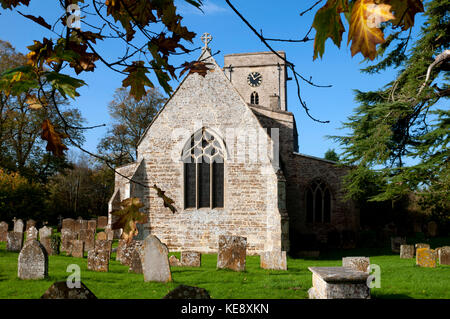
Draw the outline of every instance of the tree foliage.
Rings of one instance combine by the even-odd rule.
[[[449,86],[448,82],[449,60],[439,58],[446,54],[450,37],[447,30],[449,23],[449,5],[447,0],[433,0],[427,3],[425,15],[427,20],[421,31],[421,35],[409,52],[405,52],[407,39],[394,36],[389,40],[396,44],[390,53],[382,51],[384,59],[362,71],[370,73],[379,72],[393,66],[399,70],[396,79],[379,90],[366,92],[356,91],[356,100],[360,103],[355,112],[343,126],[351,131],[350,135],[334,137],[341,143],[344,151],[342,161],[346,164],[355,166],[348,177],[346,185],[350,196],[358,198],[365,181],[375,176],[378,181],[376,192],[369,197],[375,201],[398,200],[413,192],[423,195],[424,202],[432,203],[442,211],[450,212],[450,182],[449,178],[450,166],[450,123],[448,105]],[[428,82],[434,85],[423,85]]]

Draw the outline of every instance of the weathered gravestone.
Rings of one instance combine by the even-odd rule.
[[[51,237],[53,232],[52,228],[45,226],[39,229],[39,238],[42,239],[47,237]]]
[[[104,250],[108,251],[111,256],[112,248],[112,241],[108,240],[104,240],[98,239],[95,242],[95,249],[100,250]]]
[[[367,281],[369,274],[365,272],[353,270],[354,269],[343,267],[307,267],[313,274],[312,279],[313,287],[308,290],[309,298],[312,299],[370,299],[370,289],[367,284]]]
[[[227,268],[236,271],[244,271],[246,262],[246,254],[247,240],[245,237],[235,236],[230,236],[221,235],[219,238],[219,246],[217,260],[217,268],[222,269]]]
[[[108,217],[106,216],[99,216],[97,219],[97,227],[103,229],[105,229],[107,227],[108,223]]]
[[[38,232],[35,226],[32,226],[28,228],[26,232],[26,241],[33,240],[37,240],[38,238]]]
[[[7,242],[6,247],[7,251],[16,252],[20,252],[22,248],[23,242],[23,234],[24,233],[20,232],[9,231],[7,234]]]
[[[90,230],[94,231],[95,234],[97,227],[97,220],[95,219],[91,219],[93,220],[88,220],[87,223],[87,229]]]
[[[76,220],[69,218],[67,218],[62,220],[62,229],[68,229],[72,231],[72,232],[76,232],[75,227]]]
[[[77,287],[69,288],[66,281],[61,281],[59,282],[55,282],[41,297],[41,299],[97,299],[95,295],[80,281],[80,286],[78,289]]]
[[[45,279],[48,275],[48,256],[46,251],[44,247],[36,240],[28,240],[20,252],[18,259],[18,277],[21,279]]]
[[[182,252],[181,253],[181,265],[187,267],[201,267],[201,253],[192,251],[184,251]]]
[[[86,229],[80,229],[79,234],[79,239],[85,242],[85,250],[88,251],[92,249],[94,249],[95,243],[95,231],[90,230]]]
[[[438,227],[437,223],[434,221],[429,221],[427,225],[427,232],[428,236],[432,237],[436,237],[437,233]]]
[[[149,235],[144,241],[142,249],[142,265],[144,277],[145,282],[151,281],[162,282],[168,282],[172,280],[168,257],[168,249],[166,245],[162,243],[157,237],[153,235]]]
[[[176,256],[172,255],[169,258],[169,265],[172,267],[181,267],[182,265],[180,261]]]
[[[75,221],[75,232],[80,233],[82,229],[83,230],[88,230],[88,222],[87,220],[79,219]]]
[[[427,248],[418,248],[416,251],[416,265],[420,266],[421,267],[426,267],[435,268],[436,266],[436,261],[437,257],[435,251]]]
[[[7,240],[8,227],[8,223],[7,223],[3,221],[0,224],[0,242],[6,242]]]
[[[430,249],[430,245],[429,244],[421,243],[416,243],[415,246],[416,250],[420,248],[425,248]]]
[[[30,219],[26,221],[26,224],[25,231],[27,231],[32,227],[36,227],[36,221],[32,220],[34,219]]]
[[[105,232],[107,236],[107,240],[111,240],[111,242],[114,238],[114,231],[108,228],[107,229],[106,227]]]
[[[73,257],[80,258],[84,258],[84,248],[85,243],[81,240],[73,240],[71,241],[70,250],[70,255]]]
[[[165,296],[161,299],[211,299],[209,294],[207,290],[203,288],[193,287],[192,286],[180,285],[171,291]]]
[[[264,269],[279,270],[287,270],[287,266],[286,251],[265,251],[267,252],[262,252],[260,255],[260,267]]]
[[[440,265],[450,265],[450,246],[443,246],[445,247],[441,247],[441,248],[439,251],[439,261]]]
[[[370,269],[370,258],[368,257],[343,257],[342,260],[342,266],[348,268],[355,270],[369,273]]]
[[[74,240],[78,239],[78,234],[73,231],[72,229],[68,228],[63,228],[61,231],[61,244],[60,251],[69,252],[70,252],[71,241]]]
[[[14,232],[16,232],[23,233],[24,231],[24,224],[22,220],[20,219],[16,220],[15,219],[14,226]]]
[[[108,240],[107,234],[104,232],[99,232],[97,235],[97,240]]]
[[[391,248],[392,252],[399,253],[400,253],[400,247],[402,244],[406,244],[406,238],[404,237],[391,237]]]
[[[96,249],[95,248],[88,251],[88,263],[87,267],[89,270],[101,272],[108,272],[109,268],[110,253],[108,250]]]
[[[130,240],[132,241],[128,242],[126,240],[120,239],[116,255],[116,260],[117,260],[123,265],[125,265],[130,266],[132,258],[132,255],[135,249],[142,246],[142,241]]]
[[[138,247],[133,251],[129,269],[129,272],[133,272],[138,274],[142,274],[143,273],[141,257],[141,247]]]
[[[54,235],[52,235],[52,236],[40,238],[40,241],[41,243],[44,247],[45,248],[48,255],[58,255],[59,253],[60,239],[58,236]]]
[[[414,258],[415,252],[414,245],[401,245],[400,250],[400,258],[405,259],[407,259]]]

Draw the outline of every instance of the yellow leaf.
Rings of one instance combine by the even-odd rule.
[[[386,4],[376,4],[371,0],[357,0],[352,9],[348,42],[352,41],[351,50],[352,56],[360,52],[367,58],[373,60],[376,55],[376,45],[385,42],[384,35],[380,28],[381,23],[395,18],[393,14],[390,11],[391,6]]]
[[[43,107],[43,106],[39,100],[35,95],[31,95],[26,99],[26,103],[27,103],[29,108],[32,109],[39,109]]]

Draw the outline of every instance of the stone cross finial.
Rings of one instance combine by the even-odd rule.
[[[202,42],[204,43],[204,48],[202,49],[208,49],[208,44],[212,41],[213,37],[208,33],[204,33],[201,37]]]

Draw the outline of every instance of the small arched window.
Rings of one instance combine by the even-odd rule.
[[[212,208],[223,207],[224,201],[224,155],[221,145],[217,139],[203,127],[189,139],[190,140],[183,149],[182,160],[184,164],[184,192],[185,208]]]
[[[257,92],[255,91],[251,93],[250,105],[251,104],[253,104],[258,105],[259,103],[259,96]]]
[[[324,182],[319,179],[314,179],[306,189],[306,215],[308,223],[330,223],[331,219],[331,193],[328,187]]]

